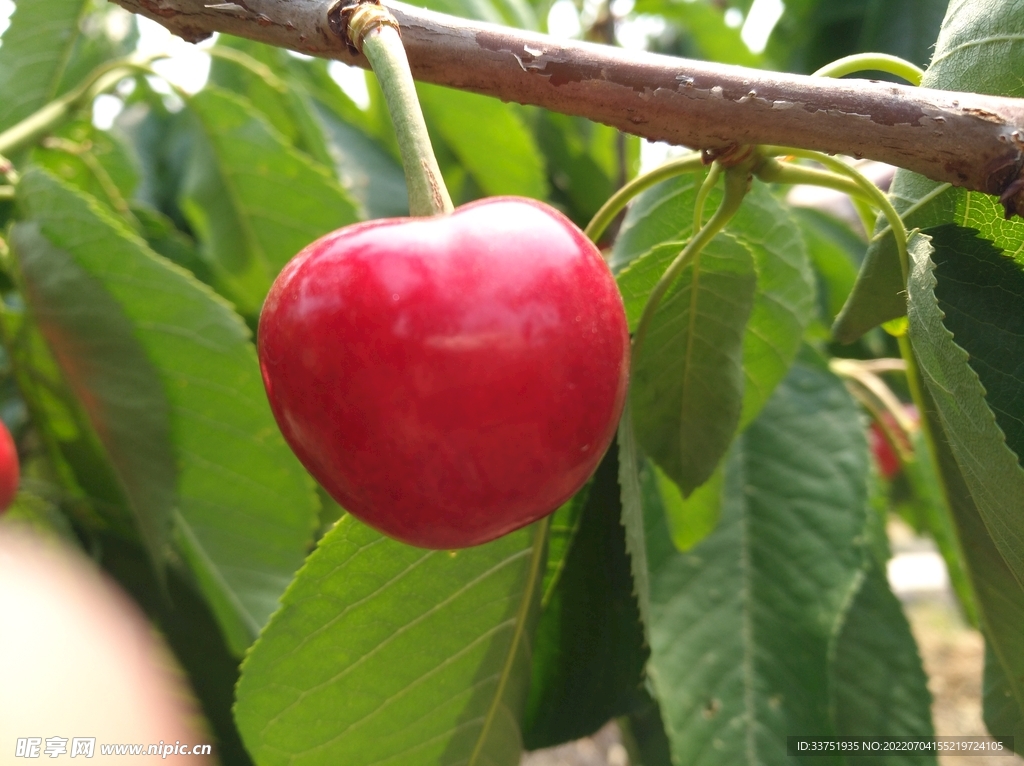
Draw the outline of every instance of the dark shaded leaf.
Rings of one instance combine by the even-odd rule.
[[[629,555],[636,599],[646,639],[649,644],[650,608],[650,579],[647,552],[644,503],[639,471],[641,459],[637,449],[630,402],[627,396],[616,437],[619,454],[619,481],[622,512],[621,521],[625,531],[626,549]]]
[[[892,54],[911,61],[922,67],[927,64],[947,5],[946,0],[849,0],[839,3],[822,0],[791,0],[785,4],[785,11],[771,35],[766,52],[768,56],[789,71],[809,73],[834,60],[854,53],[875,51]]]
[[[810,357],[797,362],[756,420],[738,439],[725,465],[722,519],[714,532],[685,554],[677,551],[669,539],[662,514],[646,507],[652,609],[650,674],[676,762],[690,764],[787,764],[786,737],[794,732],[816,736],[835,736],[829,710],[828,658],[831,636],[856,583],[864,553],[861,540],[866,522],[868,456],[859,413],[841,382]]]
[[[1011,323],[1024,296],[1024,274],[987,241],[976,237],[975,232],[952,225],[933,230],[933,239],[918,235],[911,243],[912,270],[909,282],[910,335],[922,375],[935,402],[944,433],[988,531],[1019,584],[1024,583],[1024,471],[987,402],[985,382],[992,386],[989,397],[994,407],[1010,411],[1003,420],[1012,426],[1011,414],[1019,418],[1019,405],[1013,399],[1022,382],[1013,366],[1020,357],[1003,346],[1022,346]],[[940,301],[932,255],[934,245],[935,258],[946,272],[941,278],[956,286],[942,291],[945,300]],[[1022,436],[1020,430],[1012,432],[1016,444]],[[956,338],[942,321],[957,329]],[[1006,301],[1012,302],[1014,311],[1007,313]],[[982,369],[987,379],[978,379]]]
[[[559,579],[544,606],[535,635],[532,682],[524,719],[524,743],[527,749],[546,747],[593,734],[610,719],[630,712],[642,702],[643,669],[647,656],[621,520],[621,504],[619,494],[617,448],[613,445],[600,465],[588,493],[579,528],[566,555]]]
[[[844,617],[835,642],[830,669],[830,679],[837,736],[892,737],[930,738],[935,735],[931,719],[931,696],[916,644],[901,605],[891,591],[883,570],[875,563],[870,563]],[[936,754],[918,752],[887,756],[859,756],[855,761],[866,766],[936,763]]]
[[[966,564],[971,577],[982,629],[989,650],[986,656],[998,660],[998,669],[991,665],[986,669],[985,721],[987,725],[1005,726],[1016,721],[1017,730],[1009,732],[989,729],[994,735],[1015,734],[1015,746],[1019,752],[1024,751],[1024,734],[1019,725],[1024,718],[1024,634],[1020,627],[1024,622],[1024,593],[987,530],[953,452],[943,438],[937,438],[932,445],[941,473]],[[941,422],[926,390],[926,415],[931,433],[941,434]]]
[[[248,766],[253,763],[242,743],[233,720],[234,687],[239,677],[238,661],[225,642],[215,616],[186,571],[178,564],[168,567],[166,584],[161,585],[155,581],[138,549],[121,541],[104,538],[102,544],[102,565],[128,592],[147,614],[165,638],[188,677],[188,681],[198,701],[215,738],[215,749],[219,762],[227,766]]]
[[[1014,737],[1014,749],[1019,754],[1024,752],[1024,745],[1020,744],[1024,736],[1024,709],[1013,693],[1022,686],[1022,679],[1012,684],[990,644],[986,640],[985,651],[983,686],[983,716],[986,727],[996,737]]]

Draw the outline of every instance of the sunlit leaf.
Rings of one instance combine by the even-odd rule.
[[[216,614],[234,652],[241,653],[278,605],[278,598],[303,558],[316,518],[316,505],[307,476],[285,445],[269,411],[248,329],[224,302],[182,270],[153,253],[142,240],[97,205],[38,169],[25,174],[17,190],[27,216],[54,247],[69,254],[75,263],[116,305],[161,381],[145,390],[162,392],[168,399],[172,442],[177,465],[177,510],[173,513],[175,539]],[[130,379],[131,356],[123,356],[125,383]],[[70,300],[64,315],[73,321],[77,304]]]
[[[19,0],[11,17],[8,29],[4,32],[0,52],[0,132],[27,117],[59,94],[59,87],[70,54],[80,33],[79,28],[80,19],[89,6],[89,0]]]
[[[751,251],[738,239],[723,233],[696,255],[662,298],[633,361],[631,392],[634,419],[640,446],[688,495],[710,477],[732,440],[740,419],[744,388],[743,349],[746,327],[754,301],[756,278]],[[666,256],[673,259],[681,247],[664,245],[640,258],[618,276],[621,291],[627,296],[648,295],[666,267]]]
[[[253,108],[236,95],[209,86],[189,100],[189,108],[195,116],[191,154],[182,184],[180,204],[200,242],[200,249],[218,283],[218,289],[235,302],[242,313],[255,314],[278,271],[307,244],[326,233],[357,220],[356,208],[329,171],[294,149]]]
[[[518,765],[522,746],[519,721],[530,679],[531,642],[544,566],[544,523],[518,531],[485,545],[453,552],[425,550],[397,543],[346,515],[325,535],[283,597],[283,604],[246,658],[237,692],[236,719],[246,745],[259,764],[459,764]]]

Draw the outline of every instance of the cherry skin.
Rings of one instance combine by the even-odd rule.
[[[869,440],[872,453],[880,474],[885,480],[890,480],[900,471],[901,465],[897,455],[878,422],[872,422],[869,431]]]
[[[882,477],[887,480],[892,480],[902,469],[902,465],[899,457],[886,435],[882,427],[876,420],[870,424],[869,437],[870,445],[875,462]],[[885,410],[881,415],[890,431],[896,434],[902,445],[908,452],[914,448],[907,440],[906,434],[902,431],[893,415]],[[915,424],[919,422],[919,414],[916,407],[912,404],[904,404],[903,408],[910,421]]]
[[[289,445],[313,476],[350,513],[389,536],[424,548],[455,549],[484,543],[544,517],[573,495],[594,471],[614,435],[627,388],[629,339],[623,305],[614,280],[596,247],[565,216],[537,201],[505,197],[465,204],[447,217],[375,220],[340,229],[310,244],[285,267],[271,288],[259,319],[258,346],[262,375],[273,413]]]
[[[0,420],[0,512],[4,511],[11,505],[17,492],[20,476],[19,462],[15,444],[11,435],[5,424]]]

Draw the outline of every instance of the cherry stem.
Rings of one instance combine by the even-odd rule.
[[[353,43],[367,58],[381,86],[393,124],[403,163],[408,191],[410,214],[414,216],[431,216],[451,213],[454,208],[435,157],[396,20],[385,7],[365,2],[357,7],[349,19],[348,34]]]

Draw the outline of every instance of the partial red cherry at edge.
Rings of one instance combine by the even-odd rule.
[[[387,535],[422,548],[453,549],[484,543],[544,517],[577,491],[592,474],[613,437],[624,401],[628,377],[629,336],[623,306],[614,280],[596,247],[567,218],[539,201],[508,197],[488,199],[462,206],[449,216],[378,220],[343,228],[310,244],[285,267],[271,289],[260,317],[258,343],[261,369],[271,407],[287,441],[308,470],[345,509]]]
[[[20,467],[16,447],[13,439],[5,424],[0,420],[0,513],[6,510],[12,503],[16,494],[20,478]]]

